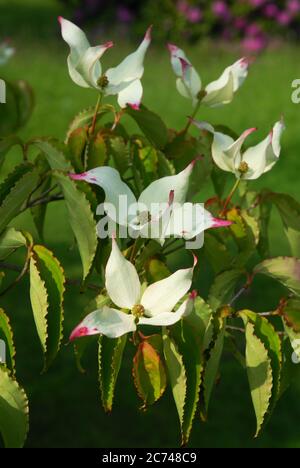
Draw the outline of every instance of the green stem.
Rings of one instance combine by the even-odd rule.
[[[196,116],[200,107],[201,103],[201,99],[199,99],[195,108],[190,118],[189,118],[187,123],[182,133],[185,134],[187,133],[192,123],[192,122]]]
[[[95,108],[95,109],[94,113],[91,127],[90,132],[91,135],[93,135],[95,131],[96,122],[98,113],[102,100],[103,95],[104,94],[100,93],[99,94]]]
[[[220,213],[220,215],[221,217],[225,215],[226,211],[227,208],[232,198],[238,187],[240,183],[241,179],[237,179],[225,202],[223,207]]]

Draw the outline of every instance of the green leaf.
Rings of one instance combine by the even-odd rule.
[[[211,287],[209,292],[208,303],[215,312],[220,306],[230,303],[228,302],[233,298],[236,287],[238,282],[243,275],[242,271],[237,269],[233,269],[224,272],[218,275],[215,279]]]
[[[251,396],[256,416],[257,426],[255,437],[257,437],[264,422],[270,404],[272,393],[273,382],[271,362],[268,352],[261,339],[256,336],[255,331],[255,327],[249,320],[246,325],[246,361],[249,384],[250,384]]]
[[[283,317],[283,324],[285,332],[287,335],[289,339],[295,355],[296,359],[299,364],[300,360],[300,333],[296,331],[286,323],[285,319]]]
[[[141,130],[147,138],[151,144],[160,149],[166,145],[168,138],[168,131],[166,126],[159,116],[142,105],[139,110],[135,110],[128,106],[126,108],[126,113],[133,118]]]
[[[280,390],[280,396],[287,390],[294,381],[299,381],[300,373],[300,368],[299,364],[300,360],[300,353],[296,354],[296,361],[294,354],[295,352],[291,344],[289,337],[283,338],[282,347],[282,351],[283,359],[281,376],[280,383],[281,383]],[[298,343],[300,343],[300,335],[299,339]]]
[[[71,162],[76,172],[84,172],[84,157],[86,146],[88,142],[88,127],[81,127],[74,130],[69,136],[68,145]]]
[[[134,381],[138,394],[143,401],[145,406],[155,403],[164,393],[166,386],[166,375],[164,366],[161,357],[154,347],[146,340],[145,340],[139,344],[138,349],[133,361],[133,373]]]
[[[14,84],[16,97],[17,97],[18,106],[19,122],[19,126],[24,126],[29,119],[32,113],[34,106],[34,97],[32,89],[27,82],[23,80],[20,80]]]
[[[97,246],[96,223],[89,203],[85,195],[81,191],[77,189],[75,182],[68,177],[61,173],[55,172],[54,177],[59,183],[63,192],[68,214],[68,219],[76,239],[82,262],[83,268],[83,279],[85,279],[89,272],[95,255]]]
[[[15,354],[16,354],[13,337],[13,334],[9,319],[5,313],[3,309],[0,309],[0,340],[4,341],[6,348],[6,361],[5,363],[6,367],[10,369],[13,376],[15,372]],[[1,393],[0,396],[1,398]]]
[[[13,146],[17,145],[21,147],[23,150],[23,144],[22,140],[18,137],[14,135],[10,135],[10,136],[4,138],[0,138],[0,169],[4,161],[4,159],[6,155],[10,150]]]
[[[160,151],[158,151],[157,154],[158,159],[157,166],[157,174],[158,178],[161,178],[167,176],[175,175],[176,171],[174,166],[172,162],[168,160],[166,156]]]
[[[48,301],[48,297],[46,288],[45,283],[42,279],[37,265],[37,260],[35,256],[31,256],[30,263],[30,297],[33,313],[38,335],[41,343],[44,354],[46,354],[47,350],[47,325]]]
[[[166,329],[163,334],[163,346],[166,365],[169,379],[177,411],[179,418],[181,428],[183,427],[184,417],[184,412],[187,389],[187,380],[185,368],[182,357],[175,342],[169,335]]]
[[[233,236],[238,248],[239,252],[234,261],[234,266],[239,267],[244,266],[249,259],[255,251],[257,244],[259,240],[259,229],[257,221],[252,216],[248,215],[246,211],[240,211],[233,207],[227,214],[227,219],[234,223],[230,226],[230,231],[232,232]]]
[[[266,276],[270,277],[278,281],[291,291],[294,294],[300,296],[300,259],[292,257],[275,257],[277,258],[267,259],[262,262],[255,267],[253,272],[256,276],[256,274],[262,274]]]
[[[103,407],[106,412],[111,412],[113,403],[115,388],[121,364],[124,350],[127,340],[127,334],[117,339],[111,339],[104,336],[100,336],[99,341],[99,352],[98,356],[99,368],[99,376],[101,395]]]
[[[44,237],[44,227],[48,204],[47,203],[37,204],[38,205],[30,207],[31,214],[39,237],[42,241]],[[34,193],[34,198],[36,199],[42,196],[46,191],[50,189],[51,185],[51,178],[47,177],[40,186]]]
[[[262,258],[270,257],[270,249],[269,232],[269,228],[272,209],[272,204],[267,202],[259,204],[259,218],[260,232],[260,236],[258,246],[258,251]]]
[[[9,194],[11,190],[19,180],[21,178],[31,170],[33,166],[29,164],[23,164],[16,166],[13,170],[0,185],[0,205],[2,204],[5,199]]]
[[[87,163],[86,165],[88,170],[105,165],[108,157],[106,143],[103,136],[99,133],[90,140],[87,155]]]
[[[45,247],[40,245],[35,245],[33,249],[35,256],[35,265],[38,269],[38,273],[46,291],[47,298],[46,323],[46,330],[42,330],[42,335],[47,337],[44,343],[45,361],[45,368],[48,368],[55,358],[60,348],[61,341],[63,336],[63,304],[65,288],[65,279],[64,272],[59,262],[52,252]],[[34,312],[35,316],[41,313],[43,315],[44,311],[36,308]],[[44,292],[43,290],[41,298],[43,299],[45,290]]]
[[[210,400],[213,388],[215,384],[218,375],[219,367],[224,346],[225,328],[225,320],[223,324],[218,332],[216,338],[214,339],[206,365],[203,378],[203,387],[204,407],[204,411],[201,412],[202,419],[206,420]]]
[[[0,232],[4,231],[3,230],[14,217],[18,215],[20,210],[31,194],[38,182],[38,174],[36,170],[32,169],[28,172],[27,172],[16,181],[14,185],[6,195],[0,206]],[[0,188],[0,199],[3,194],[2,185]]]
[[[67,143],[73,131],[80,127],[88,126],[89,127],[92,123],[93,118],[95,111],[95,107],[91,107],[84,110],[75,116],[70,125],[67,133],[66,142]],[[98,112],[96,122],[97,124],[103,116],[108,113],[115,113],[114,107],[108,104],[102,105]]]
[[[268,412],[270,416],[278,400],[280,392],[280,385],[282,358],[281,341],[273,326],[266,318],[247,310],[245,310],[238,313],[243,318],[244,322],[250,321],[254,326],[255,335],[258,337],[265,347],[268,353],[271,363],[273,382],[272,395]]]
[[[295,200],[294,198],[289,195],[283,194],[272,194],[271,199],[277,208],[281,217],[284,227],[285,233],[291,248],[292,255],[296,257],[300,257],[300,203]]]
[[[66,172],[74,171],[70,162],[67,158],[67,148],[57,140],[51,138],[45,139],[38,139],[31,142],[39,149],[39,150],[43,152],[52,170],[56,170]]]
[[[28,120],[31,115],[33,108],[33,94],[31,89],[28,84],[24,81],[10,82],[6,81],[6,104],[1,106],[0,107],[0,135],[2,136],[11,135],[21,128]]]
[[[189,439],[199,400],[200,389],[204,360],[203,352],[207,342],[207,332],[208,326],[212,312],[208,305],[200,298],[196,298],[193,310],[181,321],[176,324],[171,330],[171,336],[175,341],[178,351],[182,357],[186,378],[186,394],[182,424],[181,428],[182,436],[182,444],[186,444]]]
[[[113,158],[114,164],[122,176],[125,172],[126,172],[130,165],[130,161],[128,145],[125,142],[122,137],[116,137],[109,140],[109,144],[110,152]]]
[[[27,397],[23,389],[20,388],[18,384],[4,367],[0,366],[0,432],[2,435],[5,447],[10,448],[21,448],[24,444],[28,431],[29,418],[28,417],[28,402]]]
[[[165,263],[158,259],[155,259],[155,258],[150,260],[148,264],[146,265],[147,275],[148,278],[151,283],[162,280],[162,279],[167,278],[171,274],[169,269],[168,268],[165,264]]]
[[[217,274],[229,268],[233,261],[233,256],[229,251],[227,246],[223,243],[212,233],[206,231],[205,236],[204,249],[205,257],[207,258],[215,272]]]
[[[0,260],[4,259],[10,254],[17,249],[21,247],[26,246],[27,242],[26,238],[21,231],[18,231],[14,228],[6,228],[0,236]]]
[[[296,298],[289,298],[286,302],[285,304],[280,310],[282,316],[286,325],[287,326],[293,329],[295,333],[300,333],[300,299]]]

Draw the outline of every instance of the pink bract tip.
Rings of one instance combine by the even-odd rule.
[[[68,174],[71,179],[74,180],[84,180],[87,174],[86,172],[80,174],[70,173]]]
[[[168,203],[170,207],[171,203],[172,205],[174,201],[175,191],[173,190],[171,190],[169,194],[169,198]]]
[[[181,64],[182,72],[183,77],[185,75],[187,71],[191,66],[191,64],[184,59],[180,57],[179,58]]]
[[[113,41],[109,41],[107,42],[103,45],[106,49],[108,49],[114,46],[114,45]]]
[[[144,39],[148,41],[151,41],[152,37],[151,32],[152,34],[153,25],[150,25],[147,30],[145,34],[145,35]]]
[[[139,111],[140,109],[140,102],[138,103],[128,103],[127,105],[133,109],[134,110]]]
[[[88,335],[89,331],[90,330],[86,327],[78,327],[74,329],[70,336],[69,341],[73,341],[78,338],[83,337]]]
[[[178,47],[176,45],[169,43],[168,42],[167,47],[168,49],[171,54],[173,54],[177,52],[178,51]]]
[[[247,67],[250,65],[250,59],[248,57],[244,57],[239,60],[241,61],[239,61],[242,66]]]
[[[198,294],[199,293],[195,290],[191,291],[191,292],[189,296],[190,301],[191,300],[195,300],[197,298]]]
[[[204,160],[204,155],[200,155],[198,156],[193,160],[191,161],[190,166],[193,169],[198,161],[202,160],[203,158]]]
[[[213,223],[212,227],[215,228],[223,227],[227,227],[233,224],[233,222],[232,221],[224,220],[216,218],[213,218]]]
[[[62,16],[58,16],[58,21],[61,25],[64,18]]]
[[[257,131],[257,128],[255,127],[251,128],[250,128],[244,131],[242,135],[242,136],[246,138],[248,136],[254,132]]]
[[[198,263],[198,257],[193,253],[192,252],[194,263],[193,264],[193,268],[195,268]]]

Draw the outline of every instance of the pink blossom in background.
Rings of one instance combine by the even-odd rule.
[[[185,15],[187,19],[190,23],[195,23],[200,22],[203,16],[202,11],[197,7],[190,7],[187,11]]]
[[[126,23],[130,23],[132,20],[133,22],[134,17],[132,13],[127,7],[123,6],[119,6],[117,10],[117,19],[121,22]]]
[[[266,17],[270,18],[274,18],[279,14],[279,10],[276,4],[272,3],[267,5],[266,6],[264,9],[264,13]]]
[[[289,12],[285,11],[282,11],[278,13],[276,17],[276,21],[282,26],[286,26],[291,22],[292,18]]]
[[[260,26],[255,23],[251,23],[253,24],[249,24],[246,29],[246,33],[247,35],[252,37],[254,36],[258,36],[262,34],[262,30],[261,30]]]
[[[189,9],[189,5],[187,1],[183,0],[181,0],[177,2],[177,10],[181,13],[185,14],[188,10]]]
[[[292,14],[296,14],[300,12],[300,1],[298,0],[289,0],[287,6],[287,10]]]
[[[263,36],[251,37],[247,36],[242,42],[242,48],[248,52],[256,53],[259,52],[265,48],[266,44],[266,40]]]
[[[247,20],[243,17],[236,17],[234,21],[234,27],[237,29],[242,30],[246,28],[247,24]]]
[[[217,0],[219,1],[215,1],[212,6],[212,10],[215,15],[224,19],[229,19],[230,17],[230,12],[228,6],[225,1],[221,0]]]

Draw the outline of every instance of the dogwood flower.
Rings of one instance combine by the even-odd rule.
[[[0,65],[3,65],[7,63],[10,58],[14,55],[15,51],[15,49],[10,45],[8,41],[3,41],[5,42],[0,43]]]
[[[110,338],[116,338],[136,330],[138,325],[165,326],[171,326],[180,320],[184,314],[189,313],[189,309],[194,296],[185,300],[177,310],[173,311],[176,305],[190,289],[192,283],[193,271],[197,261],[195,257],[193,267],[179,270],[163,280],[151,284],[143,291],[135,266],[124,258],[114,237],[112,243],[112,250],[106,266],[105,277],[106,289],[111,301],[122,310],[105,306],[89,314],[71,333],[70,340],[85,336],[103,334]]]
[[[240,88],[248,74],[248,61],[244,58],[240,59],[232,65],[226,68],[218,79],[210,83],[203,89],[201,79],[199,75],[187,57],[183,50],[172,44],[168,44],[168,48],[170,52],[171,60],[171,64],[174,72],[177,77],[176,83],[178,92],[184,97],[192,99],[194,106],[198,103],[200,98],[202,103],[210,107],[215,107],[230,103],[232,100],[235,92]]]
[[[172,236],[181,237],[187,240],[192,238],[209,228],[228,226],[231,222],[214,218],[201,204],[185,203],[189,181],[195,162],[193,162],[177,175],[164,177],[153,182],[143,191],[137,201],[129,186],[123,182],[118,171],[113,168],[105,166],[96,168],[81,174],[69,174],[73,180],[82,180],[100,186],[105,192],[104,210],[112,220],[122,226],[126,226],[142,237],[155,238],[163,245],[164,239]]]
[[[283,120],[276,122],[268,136],[261,142],[255,146],[249,148],[243,152],[241,150],[245,140],[248,136],[256,130],[256,128],[251,128],[243,132],[241,136],[236,141],[231,137],[222,133],[215,131],[213,127],[205,122],[192,121],[198,128],[206,130],[213,134],[212,153],[213,160],[220,169],[234,173],[238,179],[252,180],[258,178],[263,174],[271,170],[279,158],[281,150],[280,141],[282,133],[285,127]]]
[[[146,33],[144,39],[136,51],[127,56],[118,66],[109,69],[103,74],[100,59],[105,51],[113,46],[112,41],[98,46],[91,47],[85,33],[77,26],[71,22],[59,16],[59,21],[61,25],[62,36],[65,41],[70,47],[70,53],[67,60],[70,77],[78,86],[95,88],[104,95],[118,95],[118,102],[121,107],[126,107],[127,104],[138,109],[142,98],[143,91],[141,80],[144,70],[143,63],[145,55],[151,41],[151,26]]]

